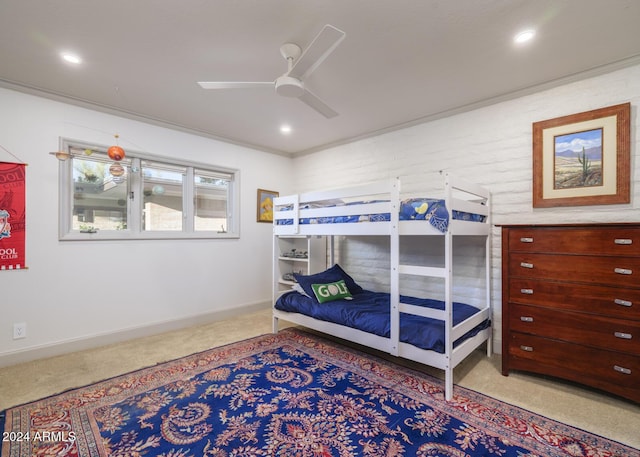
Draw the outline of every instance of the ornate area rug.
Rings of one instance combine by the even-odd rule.
[[[2,457],[54,456],[181,457],[349,457],[502,456],[506,457],[589,456],[640,456],[640,451],[500,402],[456,385],[452,402],[445,402],[442,381],[341,346],[303,332],[289,329],[274,335],[266,335],[193,355],[7,410],[0,415],[3,429]]]

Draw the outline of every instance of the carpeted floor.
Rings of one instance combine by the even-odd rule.
[[[269,332],[271,328],[270,309],[227,320],[100,348],[0,369],[0,410],[48,396],[71,388],[85,385],[158,363]],[[640,405],[565,382],[519,373],[504,377],[500,374],[500,356],[487,359],[483,352],[477,351],[456,369],[454,383],[545,416],[640,449]],[[440,377],[441,371],[406,362],[412,367]]]

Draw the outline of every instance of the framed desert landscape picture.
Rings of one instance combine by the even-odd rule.
[[[630,103],[623,104],[533,123],[533,207],[548,207],[617,204],[630,203]]]

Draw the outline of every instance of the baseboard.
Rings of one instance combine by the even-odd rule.
[[[66,340],[44,345],[34,346],[11,352],[0,354],[0,368],[49,357],[57,356],[130,340],[194,326],[227,319],[240,315],[271,308],[271,302],[258,302],[237,307],[190,316],[174,320],[157,322],[148,325],[133,327],[89,337]]]

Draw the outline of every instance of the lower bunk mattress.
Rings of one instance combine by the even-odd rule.
[[[351,300],[337,300],[319,304],[313,299],[294,291],[285,293],[276,300],[275,308],[280,311],[298,313],[320,320],[342,325],[386,338],[390,338],[390,295],[386,293],[374,292],[365,290],[353,296]],[[426,350],[430,350],[440,353],[445,353],[445,321],[407,314],[400,313],[400,341]],[[453,324],[457,325],[481,310],[468,304],[453,302]],[[401,296],[401,302],[435,309],[444,310],[444,302],[438,300]],[[491,325],[490,320],[486,320],[454,342],[454,347],[465,340],[474,336]]]

